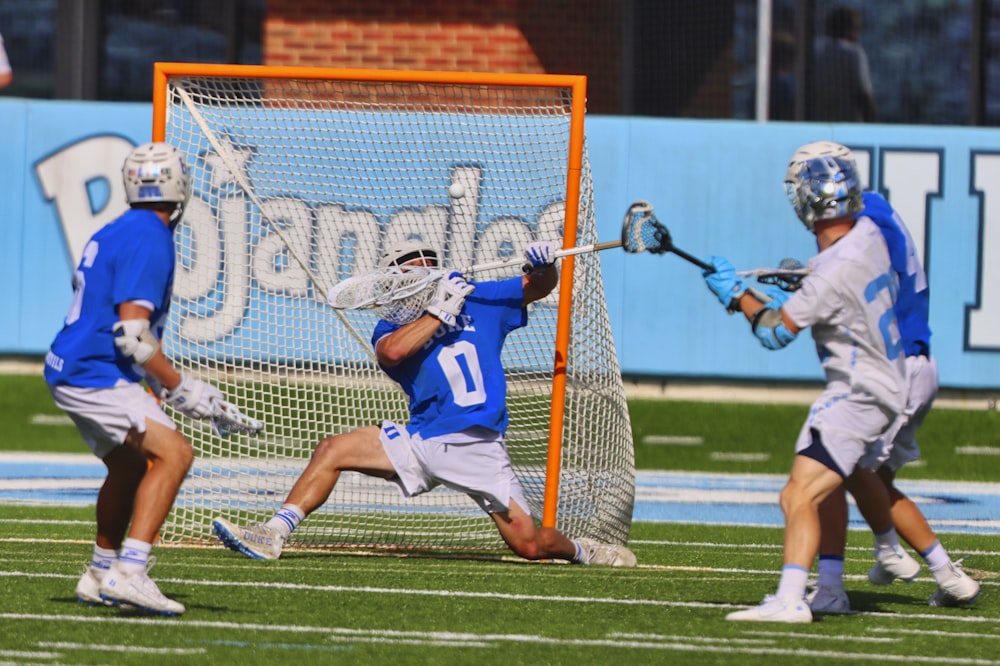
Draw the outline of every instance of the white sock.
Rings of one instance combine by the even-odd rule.
[[[881,533],[874,534],[875,542],[875,555],[877,559],[884,555],[896,554],[899,548],[898,537],[897,533],[894,527],[890,527],[889,529]]]
[[[794,596],[799,599],[804,597],[809,574],[809,570],[796,565],[785,565],[782,570],[778,588],[776,596],[780,597],[787,596]]]
[[[150,543],[143,542],[132,538],[127,538],[119,552],[119,560],[120,566],[126,573],[130,573],[145,569],[148,562],[152,546]]]
[[[91,564],[90,565],[92,569],[102,572],[107,571],[118,558],[118,555],[116,551],[99,547],[95,544],[93,551]]]
[[[264,525],[275,530],[283,537],[288,537],[293,530],[305,519],[305,513],[301,508],[292,504],[284,504],[274,516]]]
[[[935,541],[931,548],[921,554],[931,572],[940,583],[942,579],[946,579],[949,575],[948,566],[952,561],[950,557],[939,541]]]

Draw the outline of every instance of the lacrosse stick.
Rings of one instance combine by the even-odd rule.
[[[349,278],[337,284],[327,291],[327,304],[336,309],[375,310],[380,318],[398,324],[404,324],[414,320],[425,310],[435,291],[431,288],[441,277],[451,274],[449,270],[414,266],[402,268],[394,267]],[[649,202],[637,201],[631,205],[625,216],[620,239],[556,250],[553,254],[556,258],[620,247],[633,254],[648,251],[657,254],[671,252],[707,271],[715,271],[712,266],[674,246],[668,230],[656,218]],[[464,274],[520,266],[529,271],[522,257],[470,266],[460,270]]]
[[[686,252],[674,246],[669,230],[659,222],[654,213],[652,205],[645,201],[636,201],[629,208],[625,215],[622,228],[622,245],[626,252],[635,254],[647,251],[655,254],[672,253],[701,268],[706,271],[715,272],[713,266]]]
[[[227,437],[235,433],[244,433],[256,435],[262,431],[264,427],[263,422],[251,418],[243,413],[234,405],[224,400],[214,398],[211,402],[213,412],[211,416],[211,423],[213,431],[219,436]]]
[[[755,277],[759,283],[775,285],[785,291],[794,291],[801,287],[801,281],[811,271],[795,258],[784,258],[779,264],[778,268],[761,268],[736,272],[739,277]]]
[[[414,320],[425,310],[434,293],[433,287],[439,279],[448,275],[451,271],[421,266],[406,266],[405,268],[393,267],[352,277],[338,283],[328,291],[327,303],[335,309],[374,310],[378,317],[397,324],[404,324]]]

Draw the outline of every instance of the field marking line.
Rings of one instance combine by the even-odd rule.
[[[580,647],[606,647],[622,649],[642,649],[725,654],[767,655],[838,660],[862,660],[978,666],[999,666],[1000,662],[992,660],[902,654],[837,652],[792,648],[744,645],[723,646],[702,641],[676,641],[673,636],[651,634],[640,640],[590,639],[564,639],[522,634],[483,634],[448,632],[410,632],[288,625],[244,624],[235,623],[147,617],[135,618],[109,617],[93,617],[6,613],[0,615],[3,619],[65,622],[183,626],[260,632],[265,631],[288,633],[319,633],[330,634],[325,640],[346,642],[440,646],[461,648],[476,647],[493,647],[491,643],[514,643]],[[811,633],[785,636],[810,640],[816,637]]]

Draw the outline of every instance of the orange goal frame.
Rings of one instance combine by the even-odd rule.
[[[585,75],[528,74],[358,69],[159,62],[154,64],[152,140],[163,141],[166,133],[168,80],[172,77],[187,76],[281,78],[448,84],[565,88],[571,90],[570,130],[566,185],[566,205],[563,232],[564,248],[572,247],[577,234],[584,144],[584,123],[587,79]],[[542,524],[548,528],[556,525],[561,460],[569,342],[570,338],[574,267],[574,256],[563,257],[555,340],[552,391]]]

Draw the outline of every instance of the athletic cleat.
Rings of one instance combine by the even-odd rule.
[[[116,604],[112,601],[103,599],[100,595],[100,584],[107,570],[96,570],[91,566],[87,565],[75,589],[75,593],[80,603],[85,603],[91,606],[99,605],[102,606],[112,606]]]
[[[731,621],[777,622],[786,623],[810,623],[814,619],[809,606],[803,598],[790,595],[779,597],[768,594],[760,605],[746,610],[733,612],[727,615],[726,620]]]
[[[212,529],[222,544],[231,550],[241,553],[249,558],[275,560],[279,558],[286,538],[281,536],[277,531],[263,524],[256,525],[244,528],[222,518],[215,518],[212,522]]]
[[[910,584],[920,575],[921,565],[902,548],[897,545],[892,553],[884,554],[880,557],[876,551],[877,564],[868,571],[868,577],[871,584],[878,586],[886,586],[898,579]]]
[[[101,599],[114,604],[129,605],[146,612],[155,614],[173,616],[185,613],[185,607],[181,604],[168,598],[161,593],[154,581],[149,578],[146,569],[129,575],[122,571],[120,564],[116,562],[106,574],[100,584],[99,591]]]
[[[602,543],[586,538],[581,538],[574,541],[580,548],[581,556],[579,562],[586,565],[604,565],[618,567],[637,567],[637,558],[630,550],[623,545],[615,545]]]
[[[961,569],[961,562],[950,563],[946,564],[945,573],[946,577],[944,582],[939,581],[938,589],[930,598],[928,602],[930,606],[939,607],[960,607],[972,605],[980,593],[980,584]]]
[[[849,614],[853,612],[850,607],[849,599],[844,589],[824,586],[818,586],[805,598],[813,615],[831,614]]]

